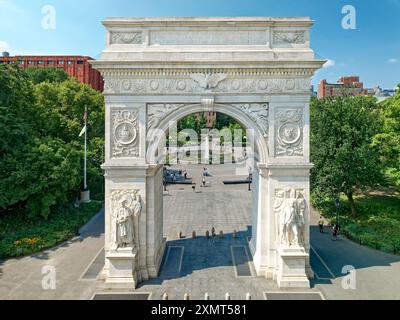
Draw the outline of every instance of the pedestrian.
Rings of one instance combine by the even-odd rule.
[[[320,233],[324,233],[324,221],[321,215],[318,225],[319,225],[319,229]]]
[[[186,170],[185,172],[184,170],[184,177],[186,181],[187,179],[187,175],[188,175]]]
[[[196,190],[196,186],[194,185],[192,185],[192,189],[194,193]]]
[[[206,187],[206,180],[204,176],[202,181],[203,187]]]
[[[338,236],[339,228],[338,224],[336,224],[333,226],[332,233],[332,241],[336,241]]]

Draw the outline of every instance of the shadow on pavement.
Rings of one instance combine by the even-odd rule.
[[[218,236],[208,238],[204,236],[199,236],[195,238],[186,238],[167,242],[167,246],[164,255],[159,276],[157,279],[152,279],[144,282],[140,286],[155,284],[161,284],[166,280],[185,277],[196,271],[206,269],[227,266],[232,268],[233,276],[235,263],[233,260],[231,246],[245,247],[247,253],[246,260],[251,263],[252,259],[248,245],[247,239],[251,234],[251,226],[245,231],[238,231],[236,240],[232,233],[226,233],[222,239]],[[243,264],[243,259],[240,260]]]

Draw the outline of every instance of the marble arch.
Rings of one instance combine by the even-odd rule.
[[[197,111],[217,110],[232,116],[249,128],[254,128],[258,154],[258,162],[254,176],[253,234],[250,246],[257,275],[275,280],[280,287],[308,287],[312,272],[309,262],[309,173],[311,168],[309,146],[309,109],[311,77],[326,61],[316,59],[310,44],[310,31],[313,21],[309,18],[234,17],[230,18],[114,18],[103,21],[106,31],[106,46],[99,60],[91,62],[102,74],[105,80],[106,120],[105,172],[106,184],[105,210],[106,214],[105,245],[106,261],[103,273],[106,283],[135,286],[141,281],[157,277],[165,248],[165,241],[163,237],[162,166],[147,160],[146,153],[149,147],[148,136],[152,128],[165,129],[167,121]]]

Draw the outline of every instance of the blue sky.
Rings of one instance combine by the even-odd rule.
[[[394,88],[400,81],[400,0],[245,0],[111,0],[0,0],[0,51],[7,50],[13,54],[77,54],[97,57],[105,43],[104,29],[100,21],[107,17],[186,16],[309,16],[316,21],[312,31],[312,47],[319,56],[330,60],[329,66],[318,72],[314,78],[314,84],[325,78],[330,82],[335,82],[342,75],[359,75],[367,87],[379,85],[385,88]],[[357,24],[355,30],[346,30],[341,27],[343,5],[353,5],[356,10]],[[42,29],[42,7],[51,4],[56,10],[56,30]]]

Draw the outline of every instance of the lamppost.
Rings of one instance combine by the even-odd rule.
[[[253,171],[251,167],[249,167],[249,171],[248,184],[248,191],[251,191],[252,177],[252,171]]]
[[[339,226],[339,216],[340,202],[340,198],[338,198],[340,197],[336,198],[335,202],[333,203],[335,203],[336,211],[336,225]]]

